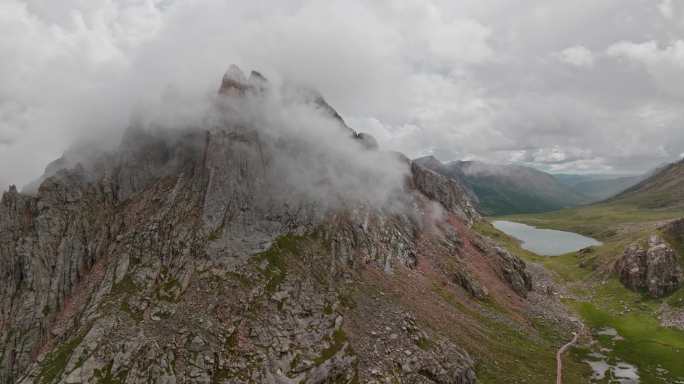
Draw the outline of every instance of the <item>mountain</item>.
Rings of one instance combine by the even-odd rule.
[[[636,184],[648,176],[644,175],[630,176],[594,175],[554,174],[553,176],[562,183],[568,186],[577,193],[587,197],[593,202],[604,200],[617,194]]]
[[[424,165],[446,176],[457,180],[472,190],[477,197],[481,211],[487,215],[501,215],[521,213],[529,213],[550,211],[586,203],[589,199],[561,183],[549,174],[532,168],[514,165],[496,165],[475,161],[460,161],[443,164],[432,157],[424,157],[415,161]]]
[[[640,208],[653,209],[679,208],[684,207],[684,160],[659,168],[649,177],[608,200],[609,202],[632,205]]]
[[[560,302],[550,278],[473,230],[481,219],[463,185],[404,157],[375,147],[371,137],[353,131],[324,100],[305,91],[279,93],[258,73],[245,77],[238,68],[230,68],[209,117],[185,128],[134,126],[127,130],[118,148],[51,164],[33,194],[25,194],[12,187],[2,195],[0,206],[0,383],[381,383],[472,384],[480,377],[486,382],[542,382],[555,374],[554,351],[575,327],[572,317]],[[580,383],[587,369],[569,359],[565,365],[567,382]],[[543,284],[532,285],[533,273]]]
[[[460,166],[454,166],[453,163],[445,164],[441,162],[432,156],[428,156],[416,159],[413,162],[425,168],[430,169],[448,178],[461,187],[472,202],[479,205],[479,199],[477,195],[471,187],[467,178]]]

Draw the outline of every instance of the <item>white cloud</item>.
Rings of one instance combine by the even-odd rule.
[[[385,147],[416,156],[432,152],[447,161],[467,157],[496,162],[531,160],[539,152],[537,165],[571,170],[594,166],[601,169],[644,170],[675,157],[684,150],[684,88],[684,42],[670,39],[681,34],[680,26],[665,22],[653,3],[640,0],[579,0],[571,2],[528,1],[521,4],[503,0],[424,1],[296,0],[249,2],[233,0],[197,0],[190,2],[163,0],[66,0],[58,2],[42,0],[4,0],[0,4],[0,163],[14,166],[0,168],[0,180],[22,184],[41,173],[43,167],[76,139],[93,136],[105,142],[114,142],[134,111],[146,105],[158,105],[171,95],[184,95],[186,101],[215,91],[223,71],[232,63],[259,70],[276,83],[285,78],[319,89],[329,101],[355,128],[372,132]],[[599,54],[589,47],[611,47]],[[568,70],[567,65],[591,70]]]
[[[431,28],[427,37],[431,52],[439,59],[449,64],[454,64],[462,62],[469,63],[477,63],[482,62],[492,57],[493,53],[487,42],[491,33],[489,29],[477,22],[472,20],[455,20],[448,23],[440,23],[438,28]]]
[[[646,65],[655,65],[664,64],[682,68],[684,69],[684,40],[676,40],[660,49],[656,41],[651,40],[643,43],[636,43],[629,41],[624,41],[616,43],[607,48],[607,54],[614,56],[627,58]]]
[[[651,40],[643,43],[636,43],[629,41],[624,41],[616,43],[608,47],[606,51],[607,55],[629,60],[642,66],[650,76],[660,90],[680,99],[684,98],[684,89],[680,86],[684,80],[684,40],[679,40],[673,41],[666,45],[661,46],[655,41]]]
[[[663,17],[667,19],[672,19],[674,15],[672,0],[663,0],[658,4],[658,8]]]
[[[592,67],[594,64],[594,55],[590,50],[583,46],[573,46],[567,48],[556,54],[557,57],[563,62],[577,67],[586,68]]]

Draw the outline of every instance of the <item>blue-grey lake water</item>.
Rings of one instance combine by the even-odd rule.
[[[521,246],[525,249],[540,255],[549,256],[556,256],[571,252],[577,251],[588,246],[597,246],[603,244],[592,238],[570,232],[547,229],[542,229],[520,223],[499,220],[493,222],[494,227],[503,232],[521,241]]]

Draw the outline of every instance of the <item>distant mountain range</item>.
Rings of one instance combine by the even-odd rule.
[[[550,211],[592,202],[592,199],[577,192],[572,188],[547,173],[528,167],[513,165],[497,165],[476,161],[458,161],[443,163],[431,156],[427,156],[414,161],[441,174],[457,180],[471,190],[478,198],[480,211],[487,215],[502,215],[520,213],[530,213]]]
[[[642,175],[636,175],[622,176],[593,174],[587,175],[565,174],[554,174],[553,176],[559,181],[569,187],[577,193],[587,197],[592,202],[600,201],[611,197],[638,183],[648,176],[648,174]]]
[[[551,174],[529,167],[517,165],[501,165],[475,161],[455,161],[443,163],[431,155],[414,160],[419,164],[454,180],[465,189],[473,201],[477,202],[482,213],[492,216],[525,213],[534,213],[550,211],[603,201],[614,197],[638,202],[643,205],[656,206],[671,204],[670,198],[676,200],[677,196],[684,197],[684,165],[680,163],[662,166],[642,175],[568,174]],[[679,182],[675,181],[678,177],[682,177]]]

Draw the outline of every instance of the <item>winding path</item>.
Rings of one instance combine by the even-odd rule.
[[[556,384],[562,384],[562,354],[572,345],[577,342],[579,336],[579,332],[573,332],[573,339],[569,342],[561,347],[558,351],[556,355],[557,365],[557,379]]]

